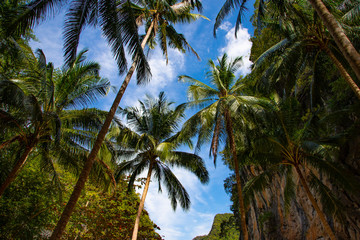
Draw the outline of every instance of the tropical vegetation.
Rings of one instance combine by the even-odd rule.
[[[155,98],[149,95],[134,106],[118,107],[134,73],[138,84],[146,84],[151,78],[148,51],[158,48],[168,64],[170,48],[180,53],[191,52],[200,60],[200,57],[177,27],[206,17],[200,14],[205,1],[189,0],[145,0],[135,1],[87,0],[52,1],[44,0],[4,0],[0,7],[0,239],[163,239],[157,231],[161,229],[150,218],[144,204],[153,180],[161,193],[164,186],[173,209],[179,205],[185,211],[190,209],[190,195],[176,174],[177,168],[182,168],[195,176],[200,183],[205,184],[212,180],[200,151],[206,148],[215,165],[219,157],[232,173],[224,182],[224,189],[230,196],[232,214],[217,215],[210,234],[195,239],[359,239],[360,171],[359,167],[360,151],[360,74],[359,1],[298,0],[272,1],[256,0],[252,22],[254,29],[250,59],[253,63],[249,75],[239,75],[243,57],[230,58],[226,53],[214,60],[209,59],[205,75],[200,80],[185,72],[179,76],[177,84],[187,87],[187,101],[182,103],[171,102],[163,91]],[[99,101],[114,89],[107,78],[101,77],[101,65],[87,57],[92,51],[78,49],[82,32],[87,27],[99,27],[116,60],[118,72],[124,75],[124,79],[108,112]],[[29,42],[37,39],[33,32],[37,25],[59,11],[65,12],[64,33],[64,63],[60,68],[48,61],[42,49],[31,49]],[[248,0],[223,0],[213,30],[214,36],[232,10],[239,10],[235,25],[235,35],[240,27]]]

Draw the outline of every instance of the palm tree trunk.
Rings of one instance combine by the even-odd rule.
[[[33,149],[36,144],[37,144],[37,140],[33,140],[30,144],[31,145],[26,146],[25,150],[20,157],[10,173],[9,174],[6,179],[2,184],[0,188],[0,198],[4,192],[11,183],[16,177],[17,176],[20,169],[22,168],[26,161],[29,155]]]
[[[300,179],[300,181],[309,199],[317,213],[325,229],[331,240],[336,240],[336,238],[333,232],[326,219],[324,214],[321,210],[316,201],[310,190],[302,173],[299,167],[300,166],[295,166],[296,172],[297,172]]]
[[[355,73],[358,79],[360,79],[360,55],[347,37],[342,28],[332,14],[328,10],[321,0],[309,0],[315,10],[320,17],[330,33],[335,41],[338,47],[344,56]]]
[[[236,179],[237,187],[239,202],[241,218],[241,223],[242,231],[244,238],[244,240],[248,240],[248,234],[246,222],[246,213],[245,209],[243,196],[241,182],[239,165],[237,157],[235,142],[232,125],[232,121],[231,118],[230,113],[227,109],[225,112],[226,129],[229,140],[230,147],[232,154],[235,170]]]
[[[144,205],[150,182],[151,178],[152,171],[153,165],[153,160],[150,164],[147,177],[145,186],[143,192],[140,202],[135,222],[132,236],[132,240],[136,240],[137,238],[139,226],[141,214],[144,207]]]
[[[344,78],[355,94],[359,99],[360,101],[360,89],[349,74],[341,63],[327,46],[324,46],[323,48],[324,50],[331,59],[338,69]]]
[[[136,63],[134,61],[126,76],[109,111],[104,123],[99,133],[92,149],[86,161],[82,171],[66,206],[56,227],[51,235],[50,240],[60,239],[73,211],[87,180],[97,155],[100,148],[105,138],[106,133],[107,133],[123,95],[129,83],[134,72],[136,67]],[[140,46],[144,49],[145,45],[149,38],[154,26],[154,21],[150,26]]]

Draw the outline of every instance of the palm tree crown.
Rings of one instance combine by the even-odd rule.
[[[18,159],[17,163],[1,187],[1,194],[16,176],[20,168],[25,162],[31,151],[35,149],[40,153],[40,160],[44,161],[44,166],[50,167],[52,173],[56,174],[52,159],[57,158],[58,162],[66,167],[77,171],[87,153],[95,132],[100,128],[104,113],[96,109],[78,109],[79,106],[86,107],[100,97],[106,95],[110,87],[109,81],[98,76],[99,67],[98,63],[85,62],[85,55],[86,51],[82,51],[71,65],[64,65],[63,70],[55,70],[52,63],[46,63],[46,58],[41,50],[37,50],[36,57],[30,49],[26,49],[27,65],[22,71],[18,79],[9,80],[4,78],[0,80],[1,121],[2,121],[1,131],[14,130],[2,141],[1,148],[8,147],[17,141],[23,149],[23,155]]]
[[[154,176],[159,182],[159,190],[161,190],[161,180],[166,185],[173,208],[176,209],[178,200],[182,208],[188,209],[190,205],[188,194],[173,174],[168,166],[173,166],[182,167],[194,173],[202,183],[207,183],[209,179],[207,171],[201,158],[197,155],[175,150],[181,145],[186,144],[191,148],[191,141],[188,139],[181,139],[180,134],[175,132],[178,130],[180,121],[184,118],[185,105],[180,105],[174,109],[170,109],[172,103],[167,101],[163,92],[161,92],[157,100],[149,98],[144,101],[139,101],[140,107],[131,107],[119,110],[126,118],[130,128],[123,128],[117,137],[117,141],[121,148],[120,153],[120,159],[127,160],[119,164],[118,175],[127,172],[131,172],[129,187],[131,189],[135,179],[145,168],[151,166],[155,172]]]
[[[170,107],[173,103],[167,101],[163,92],[161,92],[158,99],[155,100],[148,97],[145,101],[139,101],[140,107],[131,107],[124,109],[120,109],[127,119],[130,128],[123,128],[117,136],[117,140],[120,146],[120,159],[125,159],[119,166],[117,173],[118,177],[127,172],[131,174],[129,185],[129,190],[131,190],[135,179],[142,173],[145,168],[149,168],[134,228],[132,240],[136,240],[138,231],[140,218],[149,186],[152,177],[157,180],[159,191],[162,191],[161,183],[165,184],[173,209],[175,210],[179,201],[181,207],[186,210],[190,208],[190,200],[187,192],[168,166],[175,166],[184,168],[195,174],[202,183],[206,183],[210,180],[203,160],[197,155],[176,150],[180,145],[186,144],[191,148],[191,141],[187,138],[181,137],[181,134],[176,133],[180,122],[184,116],[185,105],[181,105],[172,110]]]
[[[228,57],[225,53],[218,61],[218,66],[214,61],[209,60],[210,71],[208,71],[206,76],[210,83],[210,86],[204,83],[191,77],[184,75],[180,76],[178,80],[192,84],[188,87],[188,98],[190,101],[186,104],[190,107],[198,107],[202,109],[187,121],[186,128],[187,134],[193,134],[198,133],[197,149],[199,149],[203,143],[209,141],[212,135],[211,152],[214,157],[215,162],[218,149],[219,140],[227,133],[224,132],[225,120],[225,112],[230,111],[232,115],[237,111],[241,111],[245,113],[247,109],[258,106],[265,101],[253,96],[246,96],[243,92],[247,87],[242,83],[241,78],[236,79],[235,73],[238,71],[242,63],[241,57],[237,57],[229,62]],[[243,115],[240,114],[236,116],[242,117]],[[246,117],[242,119],[246,122]]]

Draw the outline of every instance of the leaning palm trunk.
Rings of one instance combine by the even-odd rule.
[[[72,194],[63,212],[59,221],[50,238],[50,240],[60,239],[73,211],[87,180],[97,155],[108,131],[111,123],[114,117],[123,95],[128,85],[135,70],[136,66],[136,62],[133,63],[126,76],[109,111],[104,123],[99,133],[92,149],[84,165],[83,169],[75,186]],[[144,49],[145,45],[149,38],[154,26],[154,22],[152,22],[141,44],[142,49]]]
[[[34,139],[30,144],[26,146],[24,151],[11,171],[3,183],[0,188],[0,198],[4,192],[10,184],[15,179],[18,174],[20,169],[22,168],[31,152],[37,143],[37,140]]]
[[[149,168],[147,177],[145,186],[143,192],[140,202],[135,222],[132,236],[132,240],[136,240],[137,238],[139,226],[141,214],[142,214],[142,209],[143,211],[145,201],[149,186],[151,177],[152,171],[153,162],[151,162]]]
[[[248,240],[248,234],[246,222],[246,213],[245,209],[243,196],[241,183],[240,176],[240,172],[239,165],[237,157],[235,142],[232,125],[231,117],[229,111],[225,111],[226,130],[229,140],[230,147],[234,163],[237,187],[239,201],[241,220],[241,225],[242,231],[244,238],[244,240]]]
[[[300,166],[295,166],[296,172],[297,172],[300,179],[300,181],[309,199],[317,213],[324,227],[326,232],[329,236],[331,240],[336,240],[336,238],[331,228],[326,220],[324,213],[322,212],[315,199],[310,190],[302,173],[299,167]]]
[[[321,0],[309,0],[315,10],[320,17],[330,33],[335,41],[338,47],[344,56],[355,73],[358,79],[360,80],[360,55],[349,40],[341,27],[332,14],[328,10]]]
[[[349,74],[341,63],[331,51],[327,46],[323,47],[324,50],[331,59],[338,69],[345,80],[351,88],[355,94],[359,99],[360,101],[360,89]]]

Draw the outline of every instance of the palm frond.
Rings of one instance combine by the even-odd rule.
[[[45,16],[49,15],[53,15],[55,11],[59,9],[66,0],[32,0],[23,5],[19,6],[19,11],[15,20],[11,24],[7,30],[7,33],[11,35],[15,34],[19,36],[23,35],[36,24],[38,24],[45,19]]]
[[[168,162],[170,166],[174,166],[186,169],[195,174],[199,179],[201,183],[205,184],[209,182],[209,174],[207,170],[204,162],[202,158],[195,154],[188,153],[184,152],[174,151],[172,155],[169,159],[166,159],[166,162]]]
[[[116,137],[117,142],[119,146],[127,148],[131,146],[133,146],[133,147],[139,142],[140,138],[140,137],[137,133],[133,131],[128,128],[122,128],[120,131],[120,132]]]
[[[52,181],[55,186],[56,186],[60,201],[62,201],[62,194],[64,190],[64,186],[61,182],[59,174],[55,166],[51,154],[50,156],[49,147],[50,147],[48,143],[42,143],[40,148],[40,152],[39,156],[40,160],[40,166],[42,170],[48,172],[52,177]]]
[[[358,21],[360,17],[360,5],[358,1],[354,1],[350,4],[348,4],[347,10],[345,14],[341,17],[341,21],[342,20],[347,23],[354,23],[358,22]]]
[[[240,7],[240,10],[238,16],[241,16],[242,12],[241,11],[245,10],[244,5],[245,7],[246,0],[226,0],[222,7],[221,8],[218,13],[215,21],[213,33],[216,38],[216,30],[218,29],[225,18],[232,10],[238,7]],[[238,25],[238,21],[237,19],[237,23]],[[241,7],[242,6],[244,7]]]
[[[180,182],[169,168],[164,164],[158,161],[155,163],[159,165],[159,167],[157,167],[162,169],[162,178],[167,190],[169,199],[170,199],[172,207],[175,211],[177,205],[179,201],[181,207],[185,210],[188,210],[190,207],[190,199],[188,194],[186,190]]]
[[[136,64],[137,76],[137,84],[143,84],[148,82],[151,76],[150,67],[143,52],[138,34],[138,29],[136,23],[136,16],[134,15],[133,8],[129,7],[130,1],[123,4],[123,7],[119,14],[115,19],[119,19],[119,26],[121,27],[120,31],[112,32],[110,28],[108,33],[109,35],[109,40],[113,41],[116,39],[115,36],[110,36],[116,33],[117,34],[121,34],[122,38],[122,42],[128,46],[128,53],[132,56],[133,60]],[[110,18],[106,20],[110,23],[114,21],[114,19]],[[120,59],[115,56],[119,63]]]
[[[5,79],[1,79],[0,82],[0,103],[2,104],[6,104],[17,108],[26,110],[26,102],[25,102],[27,98],[26,93],[16,84],[12,81]]]
[[[331,182],[335,183],[339,186],[350,192],[355,190],[359,188],[359,186],[358,182],[354,179],[352,175],[347,173],[344,169],[337,164],[328,160],[324,160],[321,155],[320,157],[315,155],[316,156],[307,156],[305,159],[306,162],[311,165],[321,173],[328,177],[329,178]]]
[[[291,43],[291,41],[287,38],[284,39],[273,46],[267,50],[258,57],[253,64],[252,69],[257,68],[261,66],[265,60],[272,56],[272,55],[278,51],[283,49]]]
[[[198,100],[201,98],[208,98],[208,97],[216,95],[217,91],[217,90],[202,82],[191,77],[184,75],[182,75],[178,77],[178,81],[180,81],[186,83],[190,83],[192,88],[189,91],[191,92],[190,95],[188,93],[188,98],[191,99]]]
[[[110,87],[110,81],[106,79],[96,79],[95,77],[94,81],[89,81],[88,84],[83,83],[81,84],[81,88],[79,88],[72,92],[72,94],[68,95],[66,101],[62,104],[67,104],[62,106],[69,108],[70,107],[77,107],[79,106],[86,107],[90,104],[94,103],[99,100],[98,99],[107,95],[109,91]]]
[[[133,187],[133,185],[137,177],[149,166],[149,162],[144,154],[138,154],[135,159],[129,161],[121,162],[115,172],[115,179],[118,180],[121,176],[127,172],[131,172],[131,178],[130,176],[128,187],[128,191],[132,191]]]
[[[245,201],[249,201],[254,198],[254,196],[256,193],[261,191],[271,184],[275,175],[274,173],[278,170],[278,166],[275,165],[270,167],[264,171],[260,174],[250,179],[245,185],[243,189],[244,197]]]
[[[337,217],[339,221],[340,220],[344,217],[342,209],[344,208],[340,200],[336,198],[336,197],[329,188],[312,173],[310,175],[311,179],[309,184],[311,188],[315,190],[318,195],[320,196],[320,200],[324,211],[328,215]]]
[[[64,35],[64,53],[66,64],[70,64],[70,63],[74,62],[80,38],[80,35],[85,26],[90,23],[90,16],[95,15],[95,12],[98,8],[96,0],[85,0],[87,1],[79,0],[75,0],[71,2],[69,10],[68,10],[65,18]]]
[[[166,25],[166,31],[165,29],[168,39],[169,37],[169,46],[178,50],[184,53],[185,53],[186,50],[190,51],[196,56],[198,60],[201,60],[199,55],[197,53],[190,45],[186,40],[183,34],[178,34],[174,27],[170,25]]]

